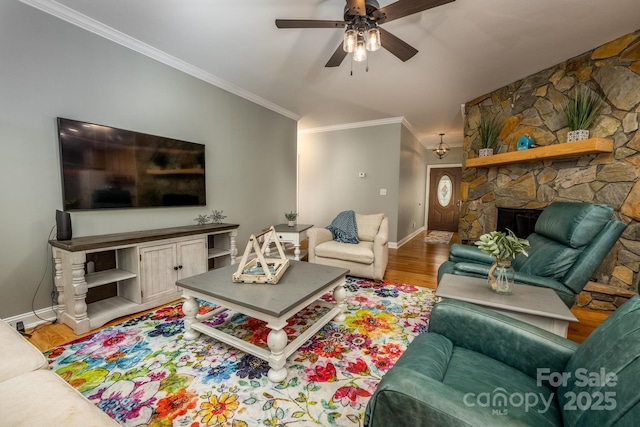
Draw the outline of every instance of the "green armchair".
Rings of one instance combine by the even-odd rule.
[[[515,281],[519,283],[550,288],[554,290],[569,308],[573,305],[576,297],[582,290],[596,270],[613,247],[626,227],[624,223],[611,219],[614,210],[606,204],[555,202],[546,207],[537,220],[534,233],[527,237],[531,245],[528,256],[518,255],[511,264],[516,272]],[[449,259],[440,266],[438,272],[438,282],[445,273],[486,278],[491,265],[496,259],[492,256],[484,253],[474,246],[453,244],[450,249]]]
[[[637,294],[624,304],[606,320],[580,345],[538,328],[481,307],[455,300],[444,300],[433,308],[428,333],[417,336],[394,366],[384,376],[366,408],[364,425],[368,427],[439,426],[637,426],[640,420],[640,300]]]

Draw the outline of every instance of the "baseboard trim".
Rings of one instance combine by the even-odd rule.
[[[35,327],[38,325],[53,321],[57,319],[56,306],[52,307],[49,307],[31,312],[25,313],[2,319],[3,320],[15,329],[18,322],[22,321],[26,329],[30,329]]]
[[[400,247],[424,231],[424,226],[419,228],[411,234],[402,239],[398,242],[397,243],[395,248],[399,248]],[[391,245],[388,247],[392,248]]]

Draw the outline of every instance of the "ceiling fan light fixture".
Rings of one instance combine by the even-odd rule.
[[[444,133],[440,133],[440,142],[437,146],[432,149],[433,153],[438,159],[442,159],[443,158],[447,155],[450,150],[449,146],[443,142],[443,139]]]
[[[357,31],[351,27],[345,31],[343,43],[343,50],[348,53],[352,53],[356,50],[357,36]]]
[[[367,30],[366,49],[369,51],[376,51],[380,49],[381,45],[381,37],[379,29],[373,23],[373,26]]]
[[[366,60],[367,58],[367,49],[366,49],[364,37],[360,35],[358,35],[355,49],[353,53],[353,60],[357,62],[361,62]]]

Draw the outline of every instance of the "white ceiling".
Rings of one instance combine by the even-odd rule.
[[[368,73],[362,63],[353,63],[348,56],[338,68],[324,68],[325,64],[341,41],[343,33],[341,29],[276,29],[275,18],[342,20],[345,0],[57,0],[21,0],[27,3],[109,38],[296,119],[300,130],[313,128],[404,117],[414,133],[427,146],[437,144],[441,131],[450,145],[462,145],[461,104],[640,28],[640,8],[636,0],[461,0],[381,25],[420,51],[405,64],[384,49],[369,54]],[[394,2],[379,0],[381,8]]]

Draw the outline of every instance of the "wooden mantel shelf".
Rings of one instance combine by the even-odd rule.
[[[466,168],[477,167],[488,167],[547,159],[567,158],[587,155],[613,152],[613,140],[600,138],[594,138],[576,142],[562,143],[512,152],[497,154],[490,156],[467,159],[466,164]]]

